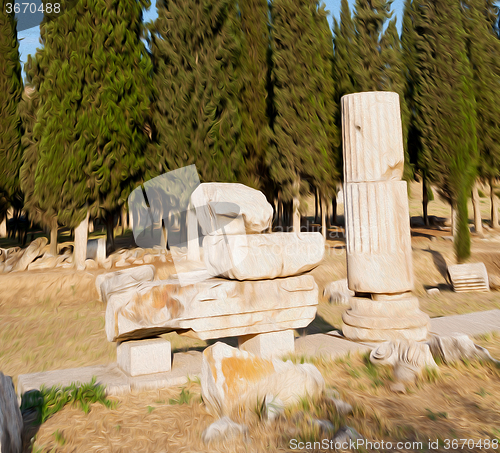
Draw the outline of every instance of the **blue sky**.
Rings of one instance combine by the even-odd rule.
[[[20,57],[24,75],[24,65],[27,59],[28,54],[34,55],[37,47],[40,47],[39,38],[39,26],[38,26],[20,31],[18,34],[20,41]],[[332,16],[337,17],[339,16],[340,4],[341,0],[323,0],[326,5],[326,9],[330,11],[330,23],[332,23]],[[394,0],[393,5],[394,13],[398,19],[398,24],[400,25],[402,16],[403,0]],[[146,11],[144,17],[146,22],[156,18],[156,0],[151,0],[152,5],[148,11]],[[349,0],[351,7],[354,3],[354,0]]]

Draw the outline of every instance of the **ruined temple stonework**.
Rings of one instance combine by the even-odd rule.
[[[348,286],[357,296],[350,299],[351,307],[343,316],[343,333],[348,339],[364,341],[381,341],[401,339],[425,340],[428,333],[429,317],[420,311],[418,301],[411,293],[413,286],[412,256],[407,189],[407,182],[401,181],[404,167],[404,159],[399,97],[397,93],[387,92],[366,92],[347,95],[342,98],[342,111],[347,259]]]

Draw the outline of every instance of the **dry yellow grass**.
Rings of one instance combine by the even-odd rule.
[[[306,400],[296,407],[287,409],[284,417],[271,424],[260,421],[256,410],[234,415],[233,419],[249,426],[248,437],[204,445],[201,440],[201,433],[216,419],[207,413],[201,401],[199,384],[191,383],[184,388],[193,395],[188,405],[169,404],[169,400],[178,398],[181,388],[137,393],[115,398],[120,403],[116,409],[107,409],[98,404],[93,405],[88,415],[75,408],[67,407],[46,422],[38,433],[34,451],[39,452],[57,451],[62,453],[86,451],[107,452],[267,452],[282,452],[293,451],[291,441],[319,441],[332,438],[334,432],[321,432],[307,421],[313,417],[331,421],[336,429],[344,425],[352,426],[368,440],[391,442],[421,442],[427,446],[428,439],[441,441],[441,449],[431,451],[446,451],[442,442],[446,439],[468,439],[479,440],[500,438],[500,369],[489,363],[461,363],[450,366],[440,366],[439,374],[426,373],[414,384],[407,385],[407,394],[395,394],[389,388],[392,381],[391,368],[371,366],[365,356],[353,355],[334,361],[312,360],[324,376],[328,387],[337,390],[343,399],[354,407],[354,413],[346,417],[339,416],[332,405],[324,400]],[[500,339],[495,335],[478,341],[495,355],[500,351]],[[401,449],[397,451],[418,451],[418,449]],[[313,449],[308,451],[329,451],[333,450]],[[460,451],[480,451],[465,448]]]

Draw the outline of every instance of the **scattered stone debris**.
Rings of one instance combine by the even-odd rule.
[[[358,433],[355,429],[345,425],[345,426],[341,427],[334,436],[332,440],[334,444],[342,444],[346,443],[349,444],[349,440],[354,441],[364,439],[362,435]]]
[[[328,301],[333,304],[348,305],[350,298],[355,295],[354,291],[349,290],[348,283],[347,279],[343,279],[336,281],[332,282],[325,286],[323,293],[324,296],[327,297]]]
[[[466,335],[462,334],[456,334],[458,335],[446,336],[433,336],[428,343],[432,354],[435,358],[439,358],[444,363],[450,363],[462,360],[485,359],[490,360],[500,365],[500,362],[491,356],[487,349],[477,345]]]
[[[325,392],[325,397],[326,401],[331,403],[334,405],[339,416],[345,416],[350,415],[353,411],[353,406],[340,399],[339,393],[335,390],[331,389],[327,389]]]
[[[500,291],[500,276],[492,274],[489,274],[488,277],[490,290],[496,291]]]
[[[433,287],[435,288],[430,288],[426,289],[426,293],[431,296],[436,296],[440,294],[440,292],[439,288],[437,288]]]
[[[328,420],[312,418],[310,422],[311,423],[313,427],[317,427],[321,432],[327,434],[327,433],[331,433],[335,431],[335,427],[332,422]]]
[[[220,441],[229,439],[237,436],[241,434],[247,434],[248,428],[244,425],[236,423],[226,416],[224,416],[210,425],[210,426],[203,431],[202,438],[203,442],[208,443],[215,441]]]

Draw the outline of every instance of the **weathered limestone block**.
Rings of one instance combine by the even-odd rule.
[[[493,359],[488,350],[475,344],[467,335],[457,334],[458,335],[446,336],[440,336],[434,335],[427,343],[433,356],[440,359],[444,363],[452,363],[461,360],[466,360],[483,359],[490,360],[500,365],[500,361]]]
[[[430,320],[429,316],[420,311],[418,299],[410,294],[410,293],[398,295],[376,296],[376,300],[359,297],[354,297],[350,299],[351,308],[346,311],[342,316],[344,324],[342,329],[345,336],[350,339],[360,341],[382,341],[404,339],[418,341],[426,340]]]
[[[22,449],[22,437],[23,421],[11,376],[6,376],[0,371],[0,452],[21,453]]]
[[[223,234],[221,227],[224,227],[225,234],[244,234],[261,233],[271,227],[273,213],[273,209],[263,193],[242,184],[226,183],[203,183],[198,186],[191,195],[191,203],[196,211],[196,216],[201,227],[204,235],[214,235]]]
[[[142,338],[174,330],[183,330],[185,335],[200,339],[219,338],[299,328],[307,326],[314,318],[318,302],[318,289],[314,279],[310,274],[282,279],[243,282],[215,279],[206,280],[192,285],[180,286],[178,280],[167,280],[142,283],[128,292],[115,293],[108,297],[106,313],[106,333],[109,341]]]
[[[131,376],[136,376],[163,372],[167,372],[171,370],[171,346],[170,342],[162,338],[153,338],[145,340],[120,342],[117,346],[117,361],[120,368]]]
[[[91,259],[100,265],[106,260],[106,238],[100,238],[88,240],[87,245],[87,250],[86,259]]]
[[[357,292],[378,293],[395,293],[413,290],[412,256],[407,189],[407,183],[403,181],[391,181],[388,182],[346,184],[346,222],[347,266],[349,289]]]
[[[233,408],[242,407],[253,409],[257,401],[264,401],[267,395],[279,398],[286,405],[297,403],[303,398],[317,395],[324,391],[325,385],[324,379],[318,369],[310,364],[294,364],[290,361],[284,362],[280,360],[265,360],[245,351],[241,351],[219,342],[204,351],[203,356],[201,382],[203,400],[212,414],[221,416],[230,414]]]
[[[48,239],[44,237],[41,237],[34,240],[26,249],[22,255],[17,262],[13,265],[12,270],[13,272],[20,271],[25,271],[30,263],[31,263],[41,254],[41,250],[47,245]]]
[[[484,263],[469,263],[454,265],[448,267],[448,272],[455,292],[489,291],[490,290],[488,274]]]
[[[271,234],[237,235],[219,236],[206,236],[203,241],[204,263],[210,275],[239,280],[257,280],[293,276],[310,270],[317,266],[323,258],[325,241],[321,233],[273,233]]]
[[[99,301],[107,302],[111,294],[119,292],[123,292],[139,285],[140,283],[153,281],[155,274],[155,267],[151,265],[147,265],[110,273],[104,273],[97,276],[95,283],[97,291],[99,295]]]
[[[343,279],[332,282],[325,286],[323,294],[327,298],[329,302],[335,304],[348,305],[351,297],[355,295],[354,291],[349,290],[348,285],[347,279]]]
[[[404,161],[401,118],[398,93],[388,92],[366,92],[343,96],[342,101],[342,123],[344,146],[344,179],[345,183],[358,182],[401,180],[404,168]]]
[[[265,359],[278,358],[295,352],[294,343],[294,330],[285,330],[283,331],[273,332],[251,335],[242,336],[238,337],[238,345],[240,350],[245,351]]]

